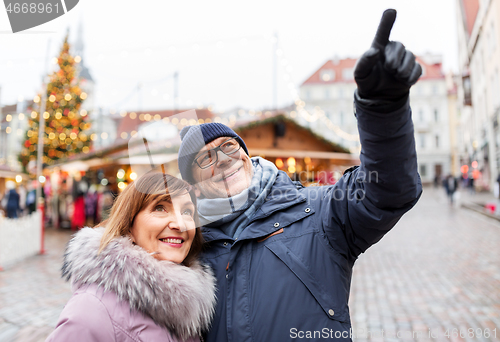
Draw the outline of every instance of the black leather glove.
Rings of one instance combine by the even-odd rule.
[[[405,104],[409,94],[410,87],[415,84],[422,73],[422,67],[417,63],[413,53],[405,49],[404,45],[398,42],[389,41],[390,33],[396,17],[396,10],[389,9],[384,12],[376,34],[371,47],[361,57],[356,64],[354,72],[354,77],[358,87],[355,96],[356,100],[362,105],[370,107],[378,107],[375,109],[392,110],[400,108]]]

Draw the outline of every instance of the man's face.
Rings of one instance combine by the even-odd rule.
[[[217,151],[217,160],[214,164],[203,169],[195,162],[193,162],[192,169],[192,174],[197,187],[206,198],[227,198],[238,194],[249,187],[253,173],[251,161],[249,157],[241,147],[237,152],[227,155],[220,150]],[[197,155],[195,160],[204,154],[209,150],[217,147],[232,138],[230,137],[220,137],[205,146]]]

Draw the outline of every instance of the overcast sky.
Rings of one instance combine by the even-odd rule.
[[[457,70],[456,8],[454,0],[377,0],[283,1],[176,1],[80,0],[79,4],[67,14],[48,23],[24,32],[12,34],[5,9],[0,9],[0,101],[3,105],[15,103],[19,97],[30,99],[40,90],[41,77],[45,70],[53,70],[54,66],[50,59],[58,54],[66,29],[70,27],[70,41],[75,42],[79,21],[83,23],[85,51],[83,57],[96,83],[94,105],[119,110],[164,109],[173,108],[173,72],[179,72],[179,98],[181,109],[212,105],[216,110],[226,110],[236,107],[251,109],[270,108],[273,103],[273,37],[276,31],[278,38],[278,103],[283,106],[293,101],[292,91],[327,60],[335,57],[357,57],[369,47],[384,9],[393,7],[399,12],[390,39],[402,41],[407,48],[417,54],[429,53],[442,55],[444,71]],[[141,92],[136,91],[138,82],[142,84]],[[49,45],[49,61],[45,56]]]

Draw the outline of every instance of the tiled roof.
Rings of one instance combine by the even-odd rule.
[[[17,104],[12,104],[14,105],[9,105],[2,107],[2,112],[4,115],[7,114],[11,113],[15,113],[17,108]]]
[[[474,26],[475,21],[479,10],[479,0],[461,0],[463,12],[462,13],[464,17],[464,23],[466,27],[468,33],[470,37],[470,35]]]
[[[307,79],[303,84],[323,83],[324,84],[340,82],[354,82],[354,79],[352,77],[348,78],[344,78],[345,75],[343,71],[349,69],[353,70],[357,59],[348,58],[335,61],[333,60],[329,60]],[[323,76],[321,72],[325,70],[331,70],[334,72],[327,78],[324,74]]]
[[[349,58],[335,61],[336,60],[328,60],[305,81],[304,81],[302,85],[311,84],[330,84],[342,82],[354,82],[353,73],[357,59]],[[432,61],[424,56],[417,56],[417,61],[421,64],[424,69],[424,73],[420,79],[420,80],[444,78],[444,74],[442,72],[442,64],[439,57],[439,61]]]
[[[16,114],[17,114],[17,104],[12,104],[14,105],[7,105],[2,107],[2,122],[6,122],[6,115],[11,114],[11,115]],[[33,107],[34,103],[33,101],[29,101],[27,104],[27,108]],[[26,109],[25,113],[25,115],[27,111],[29,113],[31,112],[27,110],[29,109]]]
[[[134,112],[136,115],[134,119],[131,118],[129,114],[133,112],[128,112],[126,116],[122,118],[118,125],[117,134],[117,140],[121,139],[120,137],[121,133],[125,132],[129,134],[133,131],[137,131],[139,126],[147,121],[140,120],[141,114],[149,114],[153,117],[158,114],[162,119],[177,114],[184,112],[187,109],[181,109],[174,112],[174,110],[160,110],[140,111]],[[211,119],[215,116],[210,110],[206,109],[196,109],[196,114],[199,119],[205,120],[209,118]]]
[[[442,65],[441,61],[431,62],[433,61],[426,61],[425,57],[416,56],[417,60],[421,65],[424,70],[423,69],[423,74],[420,78],[419,80],[439,79],[443,79],[446,77],[445,76],[442,71]]]

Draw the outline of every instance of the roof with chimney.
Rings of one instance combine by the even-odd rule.
[[[7,105],[2,107],[1,112],[2,113],[1,118],[0,117],[2,123],[7,122],[6,120],[6,116],[10,114],[10,115],[14,115],[18,114],[17,110],[18,106],[18,104],[15,104],[11,105]],[[34,104],[33,100],[31,100],[26,102],[26,108],[33,108]],[[31,113],[29,112],[32,110],[28,111],[28,109],[26,109],[25,115],[27,114],[26,112]]]
[[[348,83],[353,83],[354,81],[353,75],[354,69],[357,59],[351,58],[345,58],[347,59],[333,60],[328,60],[308,78],[304,81],[302,85],[323,84]],[[445,77],[442,71],[442,59],[440,55],[425,55],[421,56],[417,56],[416,58],[423,68],[423,74],[419,80],[444,79]]]
[[[134,131],[138,131],[140,125],[149,122],[146,118],[148,114],[151,121],[155,121],[154,116],[159,115],[160,120],[187,111],[186,109],[181,109],[179,110],[152,110],[146,111],[128,112],[120,121],[118,125],[117,134],[117,140],[123,140],[120,136],[122,132],[129,134]],[[207,109],[197,109],[196,114],[197,118],[205,120],[209,119],[212,120],[215,116],[211,110]]]

